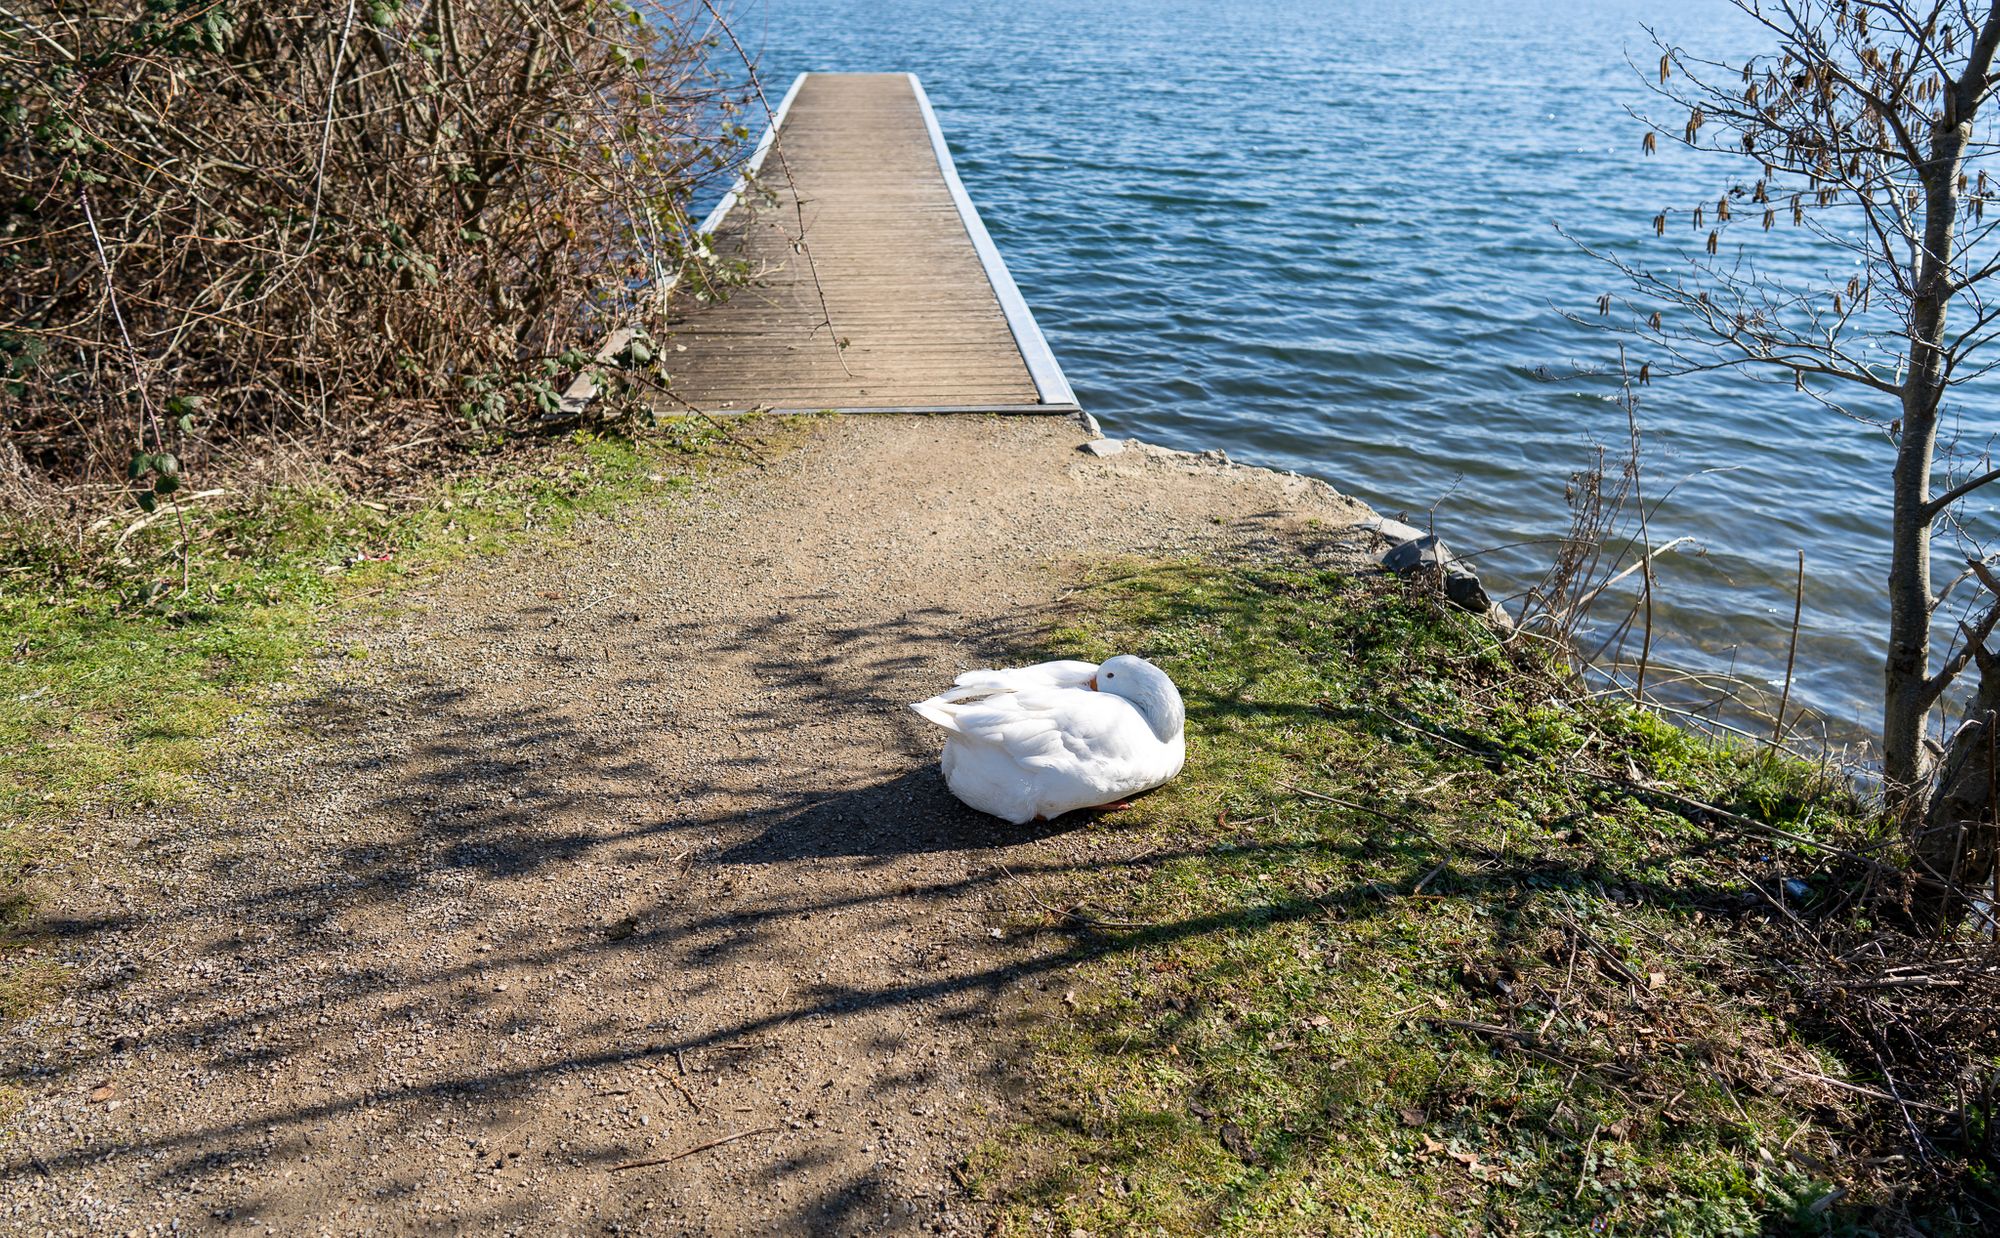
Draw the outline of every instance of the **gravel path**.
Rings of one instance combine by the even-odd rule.
[[[776,459],[705,483],[690,500],[626,510],[560,538],[462,568],[349,625],[280,704],[284,734],[217,762],[215,800],[196,814],[104,824],[98,879],[61,895],[52,927],[79,981],[61,1003],[8,1033],[5,1049],[26,1105],[1,1138],[0,1224],[25,1232],[968,1232],[984,1223],[954,1173],[1021,1083],[1008,1051],[1061,946],[1006,932],[1033,900],[1020,882],[1102,862],[1117,849],[1116,817],[1016,829],[957,806],[934,769],[938,738],[902,706],[1016,646],[1046,622],[1080,563],[1126,552],[1235,546],[1353,524],[1366,510],[1313,481],[1140,446],[1098,459],[1072,420],[881,417],[817,421]],[[619,1169],[731,1138],[667,1164]]]

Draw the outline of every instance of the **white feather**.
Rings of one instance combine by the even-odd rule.
[[[1008,670],[979,670],[960,675],[953,688],[911,708],[950,733],[941,758],[941,769],[952,792],[971,807],[1016,823],[1052,818],[1074,809],[1106,805],[1162,784],[1181,770],[1186,744],[1179,723],[1180,699],[1166,675],[1138,658],[1119,658],[1105,664],[1118,666],[1128,683],[1158,699],[1171,698],[1173,731],[1164,739],[1136,704],[1113,691],[1092,690],[1088,685],[1102,668],[1085,662],[1059,661]]]

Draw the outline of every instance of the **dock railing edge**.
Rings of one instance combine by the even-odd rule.
[[[1054,411],[1067,411],[1079,408],[1073,391],[957,173],[951,153],[927,93],[916,74],[909,73],[908,78],[926,125],[940,171],[1004,314],[1042,403]]]
[[[776,138],[778,130],[809,73],[803,72],[796,76],[776,109],[770,116],[768,126],[730,189],[698,225],[697,234],[704,235],[712,233],[739,199],[761,167]]]
[[[696,228],[697,238],[711,234],[749,186],[752,177],[757,173],[775,140],[778,129],[809,73],[799,73],[772,114],[766,129],[728,191]],[[561,397],[560,413],[568,418],[578,416],[600,392],[594,376],[587,370],[576,376]],[[612,330],[601,343],[594,357],[594,364],[604,365],[628,346],[635,334],[634,327],[627,325]],[[665,299],[678,285],[682,273],[677,270],[657,285],[653,295]]]
[[[942,405],[919,408],[842,408],[817,411],[949,413],[986,412],[1019,413],[1081,413],[1075,395],[959,177],[934,110],[918,76],[905,73],[919,107],[943,179],[1034,384],[1040,403],[1036,405]],[[711,235],[744,194],[777,139],[777,133],[810,71],[797,74],[733,185],[697,226],[697,235]],[[579,408],[596,394],[594,382],[586,375],[580,376],[565,395],[564,409]],[[622,328],[607,339],[597,359],[601,362],[623,348],[634,332]],[[678,274],[668,280],[668,288],[678,282]]]

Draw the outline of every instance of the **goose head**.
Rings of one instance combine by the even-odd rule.
[[[1145,659],[1130,655],[1118,655],[1102,663],[1089,681],[1091,689],[1123,697],[1135,707],[1161,742],[1166,744],[1183,731],[1185,718],[1184,706],[1177,688],[1165,673]]]

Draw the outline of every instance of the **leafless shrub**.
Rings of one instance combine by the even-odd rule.
[[[1642,482],[1643,441],[1638,420],[1639,398],[1621,352],[1619,361],[1617,407],[1625,414],[1628,436],[1615,455],[1599,444],[1592,464],[1571,474],[1564,491],[1571,522],[1541,578],[1523,595],[1517,620],[1520,629],[1553,639],[1563,650],[1580,677],[1608,662],[1617,664],[1636,624],[1641,644],[1632,693],[1642,699],[1650,661],[1655,558],[1689,540],[1681,537],[1655,547]],[[1617,585],[1635,574],[1640,577],[1640,590],[1622,618],[1605,631],[1591,622],[1600,604]]]
[[[639,0],[96,0],[81,4],[31,0],[0,15],[0,367],[4,446],[39,481],[167,494],[223,444],[266,435],[358,457],[415,439],[557,419],[562,389],[607,326],[658,323],[663,290],[700,247],[685,211],[691,190],[729,165],[742,132],[705,61],[714,20],[700,9]]]
[[[1601,596],[1618,569],[1619,532],[1624,523],[1637,469],[1636,454],[1628,455],[1622,465],[1611,462],[1607,449],[1600,445],[1595,450],[1595,459],[1589,466],[1572,472],[1566,484],[1564,498],[1570,514],[1569,528],[1556,544],[1548,568],[1522,599],[1518,622],[1523,629],[1540,632],[1559,641],[1580,659],[1579,634],[1594,602]],[[1607,566],[1607,551],[1614,557]]]
[[[1616,381],[1615,405],[1626,417],[1626,438],[1616,445],[1596,445],[1591,463],[1570,473],[1564,492],[1570,526],[1554,543],[1546,569],[1518,598],[1515,630],[1528,639],[1545,641],[1560,654],[1578,680],[1590,682],[1604,692],[1630,697],[1707,734],[1810,754],[1833,765],[1840,763],[1824,742],[1799,739],[1825,720],[1790,701],[1806,575],[1802,552],[1795,586],[1792,628],[1784,680],[1775,686],[1730,672],[1656,663],[1654,615],[1660,560],[1695,541],[1686,535],[1656,538],[1652,521],[1680,483],[1648,493],[1644,481],[1645,443],[1640,424],[1638,387],[1648,379],[1644,366],[1635,375],[1621,351],[1616,370],[1538,371],[1542,382]]]

